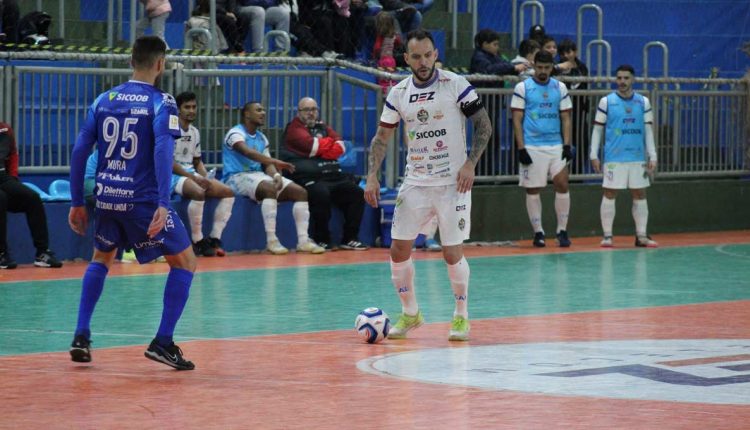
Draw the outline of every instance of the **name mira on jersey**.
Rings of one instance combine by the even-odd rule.
[[[404,79],[391,89],[381,116],[381,126],[394,128],[403,120],[405,129],[406,151],[406,171],[404,183],[431,186],[448,185],[456,183],[457,174],[467,159],[466,124],[467,112],[473,113],[481,103],[474,89],[465,78],[448,71],[436,70],[432,80],[422,85],[416,85],[411,77]]]

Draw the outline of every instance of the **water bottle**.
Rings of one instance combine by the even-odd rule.
[[[213,168],[208,171],[207,178],[208,179],[210,180],[215,178],[216,174],[216,168]]]

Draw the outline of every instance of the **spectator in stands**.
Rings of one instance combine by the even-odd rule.
[[[239,17],[234,13],[237,9],[237,5],[236,0],[215,0],[216,6],[216,19],[218,27],[221,29],[228,45],[228,53],[244,53],[243,42],[247,32],[247,22],[241,17]],[[197,0],[197,6],[194,12],[198,12],[199,15],[210,14],[210,9],[209,0]]]
[[[269,25],[275,30],[279,30],[289,33],[290,27],[290,15],[291,9],[287,0],[239,0],[238,14],[244,22],[246,22],[251,33],[251,40],[252,52],[261,52],[263,48],[265,30],[265,26]],[[286,45],[286,40],[282,37],[275,37],[275,48],[280,51],[288,51],[290,47]]]
[[[198,0],[198,5],[193,11],[191,16],[187,22],[187,29],[191,29],[195,28],[204,29],[210,31],[211,26],[210,21],[210,13],[208,0]],[[193,44],[193,49],[200,50],[208,50],[212,48],[206,35],[202,34],[192,36]],[[227,41],[221,28],[216,28],[216,47],[219,52],[227,52],[229,48]]]
[[[405,65],[403,57],[405,50],[400,35],[396,31],[396,21],[392,14],[382,11],[377,14],[375,19],[376,33],[376,37],[372,55],[379,68],[389,72],[395,72],[396,67],[399,63],[398,58]],[[379,79],[378,82],[383,89],[383,95],[386,96],[391,87],[395,85],[397,81],[386,79]]]
[[[366,4],[360,0],[351,0],[349,9],[338,8],[332,0],[307,0],[296,3],[300,6],[296,18],[292,16],[292,32],[297,40],[297,48],[304,55],[321,56],[332,59],[345,57],[350,58],[354,57],[359,46],[360,39],[364,26],[364,15],[367,10]],[[292,11],[295,15],[295,6],[293,2]]]
[[[165,32],[166,22],[172,10],[171,5],[169,0],[139,0],[144,6],[145,12],[142,18],[136,23],[136,38],[143,36],[146,30],[150,25],[153,35],[157,36],[166,42],[165,37]]]
[[[413,6],[423,15],[430,9],[432,8],[434,1],[435,0],[406,0],[406,3],[407,2]]]
[[[490,29],[482,29],[475,35],[474,40],[475,47],[469,69],[470,73],[501,75],[516,75],[526,70],[527,65],[522,63],[514,65],[504,59],[498,55],[500,48],[499,44],[500,34]],[[481,94],[480,97],[493,123],[493,133],[480,166],[480,172],[489,175],[494,175],[502,173],[493,167],[500,165],[501,135],[498,122],[503,104],[502,97],[496,93],[491,94]],[[477,82],[474,87],[486,87],[503,88],[504,82]]]
[[[341,136],[328,125],[318,119],[319,110],[316,101],[308,96],[299,100],[297,116],[285,127],[283,147],[279,157],[295,166],[294,172],[290,175],[293,180],[307,190],[313,224],[312,229],[312,238],[327,249],[333,249],[329,228],[332,205],[342,210],[344,217],[343,237],[340,248],[350,250],[366,250],[367,246],[363,245],[358,239],[360,225],[364,209],[363,191],[355,182],[351,176],[343,173],[337,160],[346,151]]]
[[[519,77],[523,79],[534,76],[533,61],[535,55],[540,49],[540,45],[536,40],[530,39],[525,39],[519,45],[519,50],[518,54],[511,62],[511,64],[525,64],[527,69],[520,73],[519,72]]]
[[[49,237],[45,209],[40,197],[36,192],[21,183],[18,176],[18,155],[17,146],[13,130],[9,124],[0,121],[0,269],[15,269],[17,265],[10,255],[7,242],[7,212],[18,213],[24,211],[36,251],[34,266],[59,268],[63,265],[49,248]]]
[[[578,148],[578,152],[585,155],[589,153],[589,122],[585,119],[589,110],[589,99],[579,95],[570,97],[573,104],[572,122],[573,144]],[[561,61],[576,65],[561,74],[565,76],[578,77],[588,76],[589,72],[587,67],[577,56],[577,48],[576,43],[569,39],[564,39],[559,45],[558,50]],[[587,83],[583,82],[570,82],[567,87],[571,90],[584,90],[588,89]]]
[[[197,113],[197,96],[191,92],[183,92],[176,97],[181,135],[175,142],[171,191],[190,201],[187,209],[194,251],[197,256],[222,256],[226,255],[220,239],[223,231],[230,217],[235,199],[232,191],[229,187],[215,179],[207,171],[201,159],[201,148],[200,133],[198,129],[192,125]],[[203,237],[203,211],[206,198],[220,198],[219,202],[215,210],[213,220],[213,226],[209,237]]]
[[[18,42],[18,32],[17,30],[20,19],[20,13],[18,4],[16,0],[0,0],[0,43],[14,43]]]
[[[541,46],[543,45],[546,35],[546,31],[543,25],[535,24],[530,28],[528,38],[537,42]]]
[[[553,37],[545,36],[541,45],[541,50],[549,53],[553,58],[553,59],[557,58],[558,52],[557,44]],[[555,64],[553,70],[553,75],[566,74],[571,68],[575,67],[575,62],[565,61],[560,61]]]
[[[310,217],[307,192],[300,186],[281,175],[280,170],[294,171],[295,165],[270,157],[268,138],[259,130],[265,123],[266,111],[259,102],[249,102],[244,105],[241,112],[241,123],[233,127],[227,133],[223,141],[224,181],[236,194],[246,196],[260,204],[267,238],[267,250],[273,254],[280,255],[288,253],[288,249],[281,244],[276,234],[277,201],[293,201],[293,214],[298,238],[297,251],[318,254],[324,253],[325,249],[310,239],[308,235],[309,217]]]
[[[420,28],[422,21],[422,15],[414,5],[402,0],[380,0],[384,10],[393,13],[399,24],[400,30],[404,35],[413,30]]]

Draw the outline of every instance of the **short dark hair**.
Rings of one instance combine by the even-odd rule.
[[[131,54],[133,67],[139,69],[147,69],[152,67],[161,57],[165,56],[167,47],[166,43],[161,38],[150,35],[139,37],[134,43]]]
[[[189,91],[185,91],[177,95],[175,99],[177,104],[178,108],[182,106],[182,104],[186,103],[187,102],[197,100],[197,97],[195,93]]]
[[[408,44],[410,40],[415,39],[418,41],[426,39],[429,39],[434,48],[435,44],[432,34],[428,31],[420,28],[410,31],[407,35],[406,39],[407,47],[408,51]]]
[[[625,71],[630,72],[634,77],[635,75],[635,71],[633,66],[628,64],[624,64],[619,66],[618,66],[615,72],[615,76],[618,72],[623,71]]]
[[[529,38],[532,39],[539,41],[546,35],[546,31],[544,27],[544,26],[537,24],[532,26],[529,30]]]
[[[535,64],[543,63],[546,64],[554,64],[554,60],[552,56],[549,52],[542,50],[540,50],[535,56],[534,60]]]
[[[577,51],[577,46],[575,42],[570,39],[563,39],[558,46],[558,51],[560,54],[564,54],[573,51]]]
[[[474,36],[474,42],[475,48],[481,48],[484,43],[489,43],[500,40],[500,34],[494,30],[488,29],[482,29]]]
[[[540,50],[541,48],[540,44],[536,40],[530,39],[526,39],[520,42],[519,49],[519,54],[521,57],[525,57],[536,50]]]
[[[260,101],[251,101],[244,104],[240,113],[242,118],[246,112],[249,111],[250,107],[254,104],[261,104]]]

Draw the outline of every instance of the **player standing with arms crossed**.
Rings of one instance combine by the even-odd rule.
[[[455,300],[455,309],[448,340],[468,341],[470,328],[467,305],[470,272],[468,263],[464,257],[462,243],[470,236],[471,193],[475,166],[487,145],[492,131],[491,123],[481,100],[466,79],[453,73],[434,68],[438,55],[431,33],[421,30],[414,30],[408,34],[405,59],[413,74],[399,83],[389,92],[376,134],[371,143],[365,199],[373,208],[378,205],[380,187],[378,176],[387,145],[400,121],[404,121],[408,138],[408,148],[405,178],[398,194],[392,225],[391,264],[391,277],[402,304],[402,315],[387,336],[391,339],[404,339],[407,332],[424,324],[424,318],[418,306],[414,286],[414,266],[410,255],[414,239],[433,218],[437,216],[443,248],[443,254]],[[467,150],[465,125],[467,117],[471,119],[474,131],[470,153],[467,158]]]

